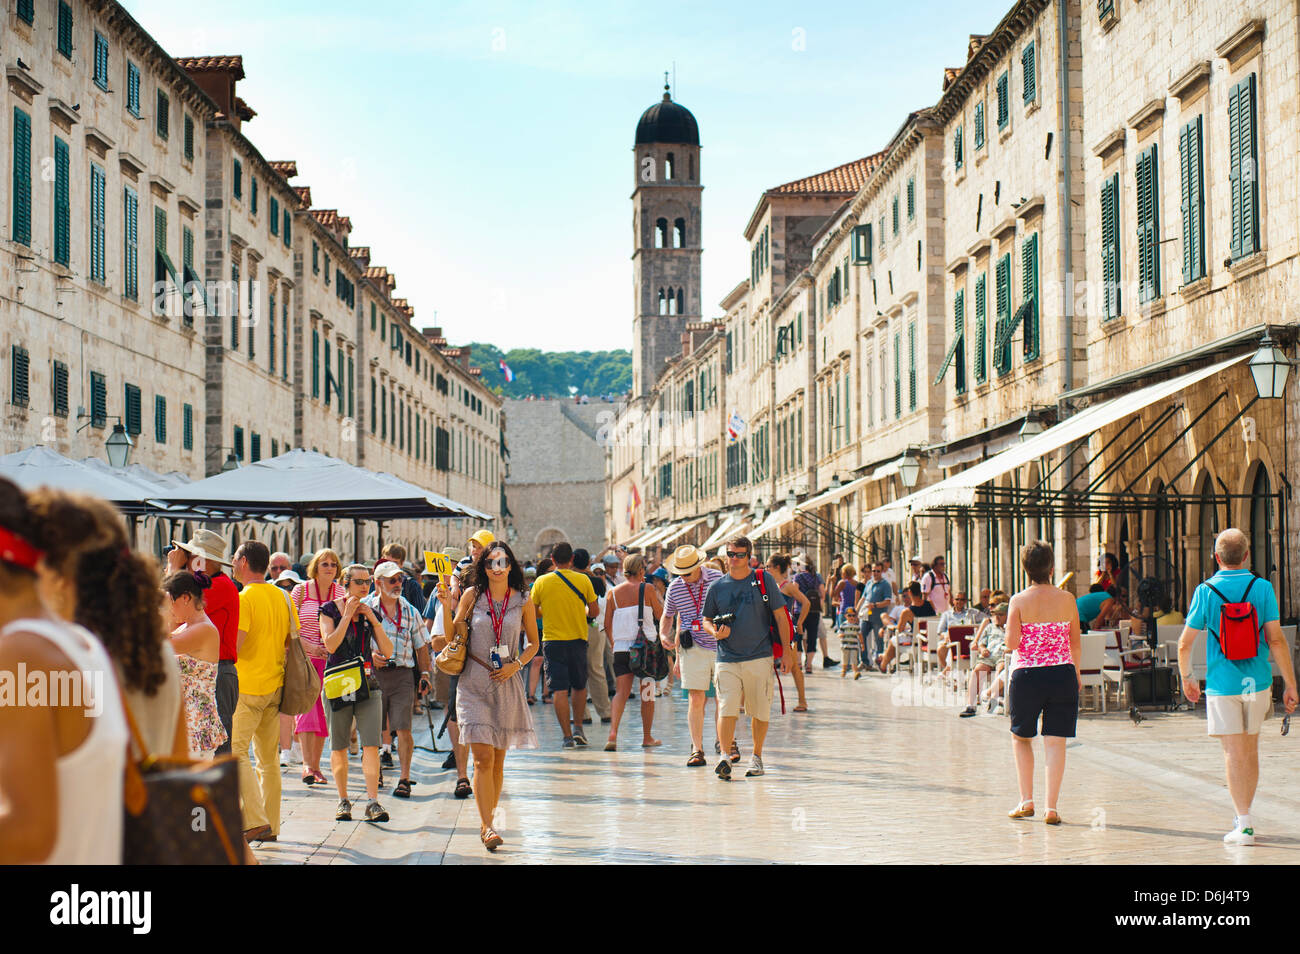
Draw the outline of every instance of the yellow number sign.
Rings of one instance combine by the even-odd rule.
[[[424,551],[424,558],[427,572],[441,576],[450,576],[454,570],[454,564],[445,553]]]

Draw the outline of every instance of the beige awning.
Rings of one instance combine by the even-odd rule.
[[[768,533],[785,525],[795,519],[795,510],[790,507],[783,506],[767,517],[749,536],[752,541],[760,539]]]
[[[740,514],[727,515],[722,519],[709,537],[700,545],[700,549],[707,551],[711,548],[721,543],[743,523],[742,518]]]

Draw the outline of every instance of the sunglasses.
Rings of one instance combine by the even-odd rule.
[[[324,567],[328,567],[337,568],[339,564],[335,562],[329,561],[321,561],[317,566]]]
[[[349,585],[369,585],[370,581],[370,578],[354,578],[351,580]]]
[[[508,557],[502,556],[487,561],[487,568],[493,570],[506,570],[510,569],[511,563]]]
[[[727,557],[730,559],[743,559],[748,558],[749,554],[743,551],[735,551],[727,550]]]

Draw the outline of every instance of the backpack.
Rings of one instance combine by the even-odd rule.
[[[813,612],[819,611],[819,592],[820,580],[816,575],[808,571],[804,571],[794,576],[794,581],[804,595],[813,604]]]
[[[1238,602],[1231,602],[1216,588],[1207,581],[1203,584],[1223,601],[1220,612],[1218,633],[1211,632],[1219,642],[1224,658],[1235,661],[1255,658],[1258,654],[1260,628],[1255,607],[1247,601],[1248,594],[1259,577],[1252,573],[1251,579]]]
[[[773,660],[780,660],[783,656],[783,646],[776,622],[775,613],[771,606],[764,582],[764,571],[760,568],[755,574],[762,600],[768,610],[769,618],[769,637],[772,644]],[[790,621],[789,608],[784,606],[782,608]],[[793,635],[793,625],[791,620],[791,632]]]
[[[649,678],[657,681],[666,678],[672,668],[661,640],[649,640],[643,631],[645,582],[641,582],[638,593],[637,635],[629,649],[629,667],[635,677],[642,679]]]

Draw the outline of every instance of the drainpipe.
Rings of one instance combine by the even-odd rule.
[[[1072,312],[1073,286],[1072,209],[1071,140],[1068,60],[1069,56],[1068,16],[1067,5],[1072,0],[1057,0],[1058,14],[1058,82],[1061,101],[1060,112],[1060,152],[1062,167],[1062,192],[1060,217],[1062,233],[1065,279],[1062,294],[1061,330],[1065,346],[1062,394],[1067,393],[1074,388],[1073,349],[1074,316]],[[1067,410],[1060,406],[1057,420],[1062,419]]]

